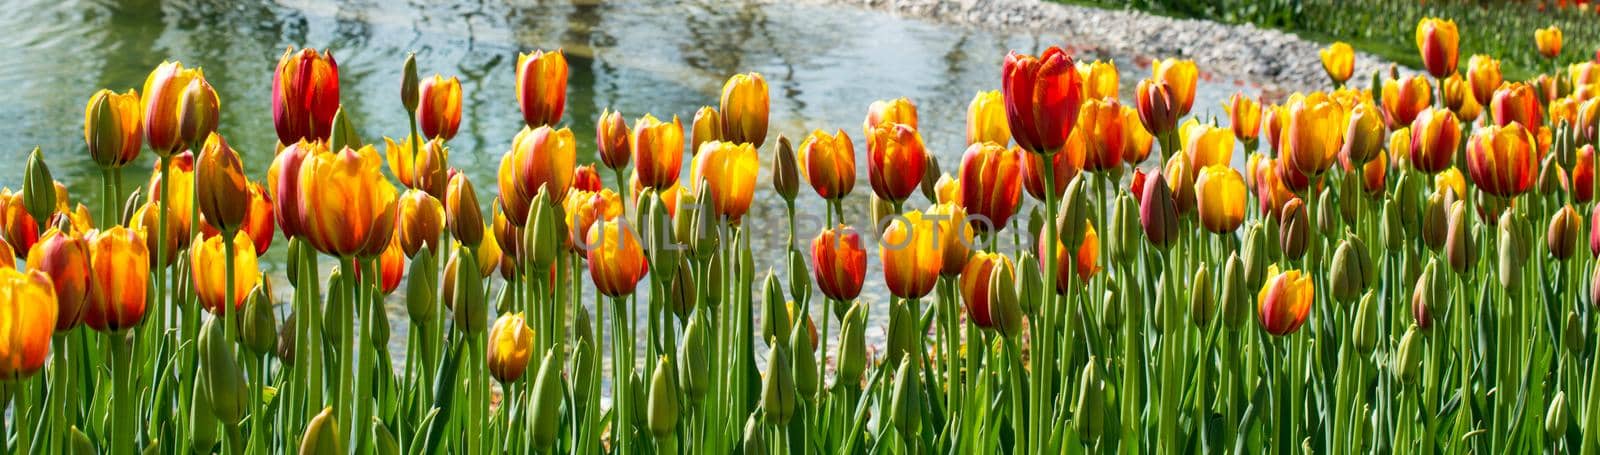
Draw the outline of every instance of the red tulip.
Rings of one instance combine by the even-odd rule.
[[[1076,123],[1082,99],[1082,82],[1072,57],[1060,48],[1052,46],[1037,57],[1013,52],[1007,55],[1003,65],[1002,90],[1005,100],[1007,119],[1011,132],[1018,145],[1031,152],[1044,153],[1057,150],[1065,145]]]

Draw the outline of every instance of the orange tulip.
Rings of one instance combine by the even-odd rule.
[[[1424,18],[1418,22],[1415,34],[1415,40],[1425,68],[1432,75],[1437,78],[1444,78],[1456,72],[1458,57],[1459,37],[1456,24],[1453,20],[1443,20],[1436,18]]]
[[[1467,168],[1476,185],[1487,193],[1503,197],[1513,197],[1523,193],[1532,187],[1537,165],[1535,161],[1536,143],[1532,135],[1521,124],[1513,123],[1508,126],[1490,126],[1476,131],[1469,141],[1467,153]]]
[[[194,284],[194,291],[203,307],[214,314],[222,316],[224,306],[227,301],[226,295],[228,283],[225,270],[227,259],[224,242],[225,236],[218,236],[205,239],[198,239],[190,254]],[[234,251],[233,261],[235,273],[233,279],[233,307],[228,311],[236,311],[242,309],[250,291],[258,283],[260,274],[257,261],[249,237],[243,233],[237,233],[232,239]]]
[[[1194,211],[1196,204],[1196,198],[1193,184],[1197,170],[1189,167],[1185,158],[1180,155],[1173,155],[1163,168],[1163,174],[1169,184],[1177,214],[1184,215]]]
[[[1010,258],[1002,254],[983,251],[979,251],[974,253],[961,272],[959,280],[959,290],[968,316],[976,326],[993,329],[995,322],[991,314],[990,289],[995,286],[1014,286],[1014,283],[997,283],[991,282],[993,271],[997,266],[1014,271],[1014,266]]]
[[[1011,135],[1007,121],[1003,96],[1000,91],[986,91],[977,93],[968,105],[966,126],[967,136],[967,145],[985,142],[991,142],[1002,145],[1008,145],[1011,139]]]
[[[1459,169],[1454,166],[1441,172],[1434,176],[1434,191],[1441,194],[1448,190],[1454,193],[1458,199],[1459,198],[1466,195],[1466,183],[1464,178]]]
[[[83,314],[83,322],[92,329],[104,332],[115,332],[138,325],[145,314],[147,289],[151,264],[147,242],[141,233],[117,225],[94,235],[89,241],[90,261],[89,299]]]
[[[1213,233],[1224,234],[1234,232],[1242,222],[1245,213],[1246,187],[1241,175],[1237,171],[1226,165],[1213,165],[1201,169],[1195,183],[1195,190],[1199,216],[1202,226]]]
[[[994,232],[1002,229],[1017,210],[1022,190],[1021,177],[1024,156],[1020,150],[989,143],[969,146],[962,159],[959,174],[961,202],[967,212],[976,218],[971,225],[981,233]]]
[[[1361,165],[1359,172],[1355,169],[1355,165],[1341,154],[1341,163],[1344,170],[1351,175],[1358,175],[1361,180],[1363,190],[1373,196],[1381,196],[1385,189],[1385,180],[1388,167],[1387,154],[1380,150],[1371,160]]]
[[[196,194],[200,213],[209,224],[225,232],[231,233],[239,229],[246,217],[250,204],[247,184],[239,157],[220,135],[213,133],[206,140],[199,157]]]
[[[161,173],[159,162],[149,178],[147,201],[152,204],[160,204],[162,192],[161,186],[170,182],[171,186],[167,191],[169,214],[168,225],[176,224],[178,230],[186,234],[177,242],[180,249],[188,245],[187,233],[191,232],[191,214],[196,197],[194,184],[195,160],[192,152],[187,151],[170,156],[169,171],[171,175],[169,179]]]
[[[959,204],[950,202],[938,202],[929,207],[925,216],[931,223],[943,251],[941,274],[948,277],[961,274],[969,255],[969,246],[973,244],[973,229],[967,225],[967,213]]]
[[[1288,107],[1281,137],[1280,152],[1294,168],[1310,177],[1319,176],[1331,166],[1336,154],[1342,147],[1343,135],[1347,122],[1343,108],[1320,92],[1291,102]]]
[[[503,384],[515,382],[525,374],[532,352],[533,332],[527,325],[523,313],[500,315],[489,331],[486,357],[487,367],[491,375]]]
[[[0,337],[0,380],[10,382],[25,379],[42,369],[49,351],[53,329],[57,323],[57,306],[52,303],[56,298],[50,284],[50,278],[39,272],[23,272],[10,268],[0,269],[0,321],[4,321],[6,327],[5,336]]]
[[[1083,168],[1086,153],[1082,134],[1075,132],[1065,146],[1061,147],[1052,157],[1054,193],[1058,200],[1072,180]],[[1035,198],[1041,201],[1045,200],[1044,163],[1043,155],[1032,153],[1026,153],[1021,156],[1022,160],[1020,174],[1024,188]]]
[[[528,128],[535,128],[557,124],[561,120],[565,105],[569,68],[563,52],[559,50],[552,52],[537,50],[530,54],[519,54],[517,62],[516,85],[518,103]]]
[[[574,252],[583,252],[580,248],[583,244],[584,237],[595,222],[603,220],[613,220],[622,215],[623,206],[620,196],[610,189],[602,189],[596,192],[584,191],[572,191],[567,194],[563,203],[567,226],[569,230],[570,245]]]
[[[619,111],[603,110],[596,126],[596,136],[597,150],[604,165],[612,170],[621,170],[626,168],[629,164],[632,152],[631,144],[632,138],[626,122]]]
[[[397,289],[406,269],[406,256],[397,239],[392,239],[390,244],[378,258],[379,289],[383,295],[390,295]]]
[[[691,190],[698,194],[701,182],[709,185],[711,201],[700,201],[714,209],[715,213],[736,223],[749,208],[752,201],[756,177],[759,170],[759,159],[753,146],[748,143],[735,144],[730,142],[714,141],[702,145],[700,152],[694,157],[691,175],[692,183]]]
[[[384,136],[385,146],[383,154],[387,157],[388,167],[400,183],[407,188],[417,188],[417,162],[421,151],[417,148],[422,144],[413,143],[411,136],[407,135],[401,141],[397,142],[391,138]],[[283,157],[283,151],[278,156]]]
[[[815,130],[802,142],[799,152],[799,160],[805,176],[817,194],[825,200],[838,200],[848,195],[852,190],[855,183],[855,159],[853,144],[847,134],[841,129],[831,136],[821,130]]]
[[[393,225],[396,212],[396,191],[381,174],[381,158],[369,144],[358,150],[347,147],[337,152],[320,149],[309,156],[300,168],[299,184],[302,198],[299,209],[306,238],[314,249],[333,256],[374,255],[386,247],[393,233]]]
[[[1076,65],[1079,76],[1083,83],[1083,95],[1085,99],[1116,99],[1119,95],[1119,81],[1120,75],[1113,61],[1096,61],[1088,63],[1080,61]]]
[[[264,255],[270,247],[274,236],[274,220],[273,203],[266,191],[259,183],[251,182],[247,185],[250,196],[249,208],[245,219],[241,227],[242,231],[247,233],[253,240],[257,256]]]
[[[1298,270],[1289,270],[1278,274],[1275,266],[1270,266],[1268,271],[1270,276],[1258,294],[1258,320],[1264,330],[1275,336],[1284,336],[1294,333],[1303,325],[1310,311],[1314,296],[1314,286],[1309,276],[1305,276]]]
[[[1523,124],[1524,128],[1532,129],[1543,125],[1543,109],[1539,96],[1532,87],[1524,83],[1509,83],[1496,90],[1490,103],[1490,112],[1495,124],[1502,127],[1514,122]]]
[[[456,173],[451,179],[444,202],[446,225],[456,240],[470,247],[478,248],[484,244],[484,222],[474,187],[464,173]],[[492,232],[487,233],[492,236]]]
[[[1280,209],[1296,196],[1284,177],[1281,159],[1268,158],[1260,161],[1255,170],[1255,192],[1258,199],[1258,204],[1263,214],[1276,218],[1281,213]]]
[[[453,76],[448,79],[436,74],[431,78],[422,81],[420,87],[420,106],[417,114],[423,136],[431,139],[440,138],[447,141],[453,138],[457,133],[460,125],[462,104],[461,100],[462,96],[459,80]]]
[[[1177,121],[1181,116],[1177,100],[1170,85],[1161,80],[1151,79],[1141,80],[1136,88],[1136,104],[1139,117],[1146,130],[1157,135],[1164,134],[1176,127]]]
[[[583,191],[599,191],[603,186],[602,181],[593,163],[579,166],[575,169],[573,179],[572,190]]]
[[[1481,105],[1490,105],[1494,93],[1503,83],[1500,61],[1489,56],[1481,55],[1474,55],[1469,59],[1466,80],[1470,82],[1471,92],[1475,100]]]
[[[303,49],[297,52],[290,46],[279,59],[273,79],[273,120],[280,144],[293,144],[303,139],[310,141],[327,141],[331,135],[333,118],[340,107],[340,98],[337,62],[328,50],[320,54],[311,49]]]
[[[1422,110],[1427,108],[1432,102],[1432,88],[1427,80],[1421,76],[1414,76],[1398,80],[1386,79],[1383,83],[1381,97],[1381,105],[1386,111],[1391,129],[1410,124]]]
[[[563,197],[570,188],[576,163],[576,143],[572,131],[566,127],[556,131],[546,125],[531,129],[523,129],[514,140],[509,163],[502,162],[503,167],[509,164],[510,168],[501,170],[500,192],[506,203],[507,213],[514,225],[521,226],[525,221],[532,198],[542,187],[554,197]],[[515,193],[518,197],[506,196]]]
[[[16,268],[16,254],[12,247],[2,238],[0,238],[0,268]]]
[[[877,196],[881,199],[893,202],[903,201],[917,190],[923,177],[927,152],[921,136],[913,125],[886,122],[878,124],[867,133],[869,179],[870,184]]]
[[[179,140],[191,148],[202,143],[217,130],[220,113],[220,101],[214,88],[201,76],[190,81],[181,94],[179,108]]]
[[[1562,31],[1557,27],[1553,25],[1546,28],[1535,30],[1534,34],[1536,47],[1539,53],[1543,56],[1550,59],[1555,59],[1560,53],[1563,42]]]
[[[1109,170],[1120,167],[1123,162],[1123,154],[1126,148],[1124,142],[1128,134],[1124,132],[1125,125],[1122,106],[1113,98],[1103,99],[1093,98],[1084,102],[1081,108],[1074,134],[1081,134],[1084,150],[1084,169],[1097,172]]]
[[[203,78],[203,73],[199,68],[185,69],[180,62],[168,62],[164,62],[149,74],[141,91],[140,103],[143,111],[142,123],[145,141],[161,157],[169,156],[184,145],[180,143],[180,105],[182,94],[192,80]]]
[[[140,96],[132,90],[122,94],[103,89],[91,96],[85,108],[84,135],[90,155],[99,166],[107,168],[119,168],[137,158],[142,146],[141,125]]]
[[[77,326],[81,319],[89,294],[91,268],[89,242],[81,233],[60,231],[51,227],[39,240],[27,256],[27,270],[42,271],[49,276],[57,298],[56,322],[55,331],[64,332]]]
[[[412,189],[404,192],[399,198],[397,205],[397,233],[402,249],[407,257],[413,257],[425,245],[432,251],[439,252],[439,242],[444,232],[444,210],[441,202],[432,196],[419,190]]]
[[[1266,142],[1275,155],[1279,149],[1283,128],[1283,123],[1287,115],[1287,110],[1284,105],[1274,105],[1264,106],[1264,114],[1263,123],[1265,131]]]
[[[1209,124],[1201,124],[1191,118],[1179,129],[1180,139],[1186,159],[1186,165],[1191,169],[1196,170],[1215,165],[1221,165],[1226,166],[1231,164],[1234,151],[1236,138],[1229,130]]]
[[[823,229],[813,241],[811,247],[811,253],[816,281],[823,294],[832,300],[849,301],[856,299],[860,295],[866,272],[866,256],[859,233],[852,228],[841,224],[834,228]]]
[[[1036,57],[1012,52],[1005,57],[1002,70],[1002,87],[1009,130],[1019,146],[1028,151],[1037,154],[1055,151],[1065,145],[1074,127],[1082,100],[1081,81],[1072,57],[1060,48],[1052,46]]]
[[[1229,116],[1231,129],[1236,138],[1249,144],[1253,144],[1259,137],[1261,122],[1261,106],[1254,100],[1240,93],[1234,93],[1224,107]]]
[[[879,250],[884,272],[885,281],[892,295],[906,299],[917,299],[929,294],[940,275],[943,263],[943,246],[933,234],[934,225],[918,210],[912,210],[899,217],[895,217],[884,231]]]
[[[630,228],[626,228],[622,220],[599,220],[589,230],[587,236],[587,260],[589,272],[598,292],[610,297],[623,297],[633,293],[638,283],[648,273],[648,264],[636,233]]]
[[[1122,121],[1124,136],[1123,144],[1124,148],[1122,155],[1125,162],[1131,166],[1136,166],[1144,162],[1150,154],[1154,138],[1144,125],[1140,119],[1138,110],[1129,106],[1122,106]]]
[[[39,225],[25,207],[20,192],[14,193],[8,188],[0,190],[0,228],[3,228],[5,240],[16,248],[15,253],[20,258],[25,258],[39,239]]]
[[[770,103],[767,83],[759,73],[752,72],[731,76],[723,86],[720,101],[721,129],[723,140],[734,143],[747,143],[758,148],[763,145],[767,132]]]
[[[1349,44],[1342,42],[1335,42],[1319,51],[1322,66],[1328,76],[1337,84],[1343,84],[1350,79],[1354,70],[1354,50]]]
[[[1423,111],[1412,123],[1410,128],[1411,134],[1409,156],[1413,167],[1425,173],[1433,174],[1450,167],[1461,138],[1461,128],[1452,112],[1430,108]]]
[[[518,227],[510,222],[504,211],[502,199],[496,198],[491,204],[490,237],[497,242],[503,256],[511,258],[511,262],[516,263],[518,258],[526,257],[522,248],[523,229]],[[576,192],[568,192],[569,196]],[[516,276],[513,272],[512,277]]]
[[[1196,90],[1198,75],[1198,68],[1192,60],[1169,59],[1165,60],[1157,59],[1152,64],[1152,79],[1164,81],[1168,86],[1174,101],[1173,106],[1176,107],[1177,116],[1181,117],[1188,114],[1192,107]]]
[[[714,108],[710,106],[703,106],[694,114],[690,132],[690,154],[696,153],[701,145],[707,142],[724,140],[721,114]]]
[[[870,138],[875,130],[882,124],[903,124],[913,129],[919,128],[916,105],[907,98],[903,97],[892,100],[880,100],[872,102],[869,106],[867,115],[863,123],[864,134]]]
[[[1459,73],[1441,81],[1442,100],[1445,106],[1456,114],[1458,118],[1469,123],[1475,120],[1484,108],[1478,102],[1469,81],[1462,78]]]
[[[635,168],[643,185],[652,188],[667,188],[677,183],[682,165],[684,141],[682,126],[676,115],[669,124],[661,122],[651,115],[647,114],[634,123],[632,151]]]
[[[1083,238],[1075,252],[1069,250],[1058,238],[1055,251],[1057,264],[1061,265],[1057,270],[1057,276],[1054,287],[1057,294],[1066,294],[1071,288],[1074,274],[1081,283],[1086,285],[1093,276],[1100,271],[1098,263],[1099,245],[1099,239],[1092,222],[1085,220],[1085,229]],[[1046,254],[1043,242],[1039,242],[1039,254]],[[1066,267],[1069,263],[1073,267]]]

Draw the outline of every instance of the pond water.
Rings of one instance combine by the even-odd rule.
[[[56,177],[67,184],[75,200],[98,208],[98,171],[86,153],[81,130],[85,100],[97,89],[141,88],[147,73],[166,58],[201,67],[222,98],[221,132],[240,153],[250,176],[263,179],[276,143],[270,109],[271,76],[278,57],[291,45],[331,49],[339,63],[342,98],[367,143],[407,134],[406,116],[398,97],[401,64],[407,52],[416,52],[421,75],[459,75],[464,91],[462,128],[451,144],[450,164],[472,177],[486,206],[493,199],[495,167],[523,122],[513,94],[516,54],[537,49],[564,49],[571,67],[565,123],[579,138],[579,163],[596,162],[593,121],[604,107],[620,111],[631,121],[648,112],[665,119],[677,114],[687,125],[700,105],[716,105],[721,84],[730,75],[751,70],[764,74],[771,88],[771,135],[762,155],[756,201],[745,223],[760,233],[754,242],[759,268],[783,269],[784,206],[770,187],[771,138],[781,133],[799,141],[809,130],[843,128],[856,142],[859,185],[845,204],[854,225],[867,224],[868,186],[861,123],[871,100],[910,97],[919,107],[923,140],[951,175],[964,149],[965,108],[976,91],[998,89],[1002,58],[1011,48],[1032,53],[1052,44],[1072,45],[1083,59],[1115,59],[1122,71],[1123,100],[1131,100],[1133,86],[1148,73],[1150,56],[1102,54],[1090,43],[1061,43],[1057,34],[1014,34],[941,24],[859,9],[802,4],[719,1],[606,3],[593,0],[514,2],[364,0],[339,2],[285,0],[280,2],[11,0],[0,24],[13,35],[0,58],[0,86],[10,87],[11,101],[0,105],[0,185],[19,189],[27,152],[41,146]],[[1226,118],[1220,103],[1234,92],[1260,93],[1260,84],[1202,76],[1193,110],[1198,116]],[[865,300],[878,303],[887,299],[876,254],[870,254]],[[283,283],[285,243],[280,238],[263,261],[263,270]],[[124,194],[145,180],[155,158],[148,152],[129,168]],[[798,209],[803,213],[822,213],[822,202],[804,186]],[[814,237],[821,219],[801,219],[799,238]],[[391,317],[404,322],[403,305],[398,295],[390,300]],[[878,309],[868,335],[878,338],[886,311]],[[406,324],[398,322],[393,340],[403,354]],[[911,207],[927,205],[916,196]]]

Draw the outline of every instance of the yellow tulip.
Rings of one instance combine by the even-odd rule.
[[[934,225],[920,211],[912,210],[894,219],[885,230],[880,245],[880,256],[883,266],[885,282],[894,296],[909,299],[921,298],[930,292],[941,273],[943,265],[944,245],[933,234]]]
[[[1224,234],[1234,232],[1243,221],[1247,196],[1245,184],[1239,172],[1226,165],[1212,165],[1201,169],[1198,177],[1195,182],[1195,191],[1200,221],[1205,228],[1213,233]]]
[[[1319,92],[1294,101],[1289,105],[1281,136],[1280,151],[1292,166],[1308,176],[1319,176],[1330,167],[1336,154],[1341,147],[1347,119],[1341,106]]]
[[[587,235],[587,262],[590,275],[599,293],[611,297],[623,297],[633,293],[639,281],[647,274],[648,264],[636,233],[630,228],[625,228],[621,221],[600,220],[591,227]]]
[[[1119,97],[1119,81],[1120,75],[1113,61],[1097,61],[1086,63],[1080,61],[1077,65],[1077,70],[1083,83],[1083,98],[1087,100],[1108,98],[1115,99]]]
[[[299,185],[301,189],[303,226],[307,240],[318,251],[335,256],[349,256],[361,253],[376,255],[386,247],[393,233],[397,197],[395,188],[381,174],[382,162],[376,151],[370,145],[357,149],[345,148],[337,152],[321,149],[315,151],[300,168]]]
[[[1459,47],[1459,37],[1457,27],[1453,20],[1444,20],[1436,18],[1426,18],[1419,20],[1415,34],[1415,41],[1425,68],[1432,75],[1437,78],[1444,78],[1456,72]]]
[[[0,329],[0,380],[10,382],[28,378],[41,369],[49,352],[51,339],[57,318],[57,306],[53,303],[56,297],[50,283],[50,278],[38,271],[25,273],[11,268],[2,268],[0,272]]]
[[[229,285],[225,269],[227,260],[224,242],[226,235],[219,235],[202,240],[196,239],[196,244],[191,250],[191,264],[195,264],[192,271],[195,294],[203,307],[214,314],[221,316],[228,301],[226,294]],[[244,232],[233,234],[233,253],[234,275],[232,285],[233,306],[225,311],[240,311],[250,292],[259,281],[260,274],[257,260],[251,239]]]
[[[1122,110],[1124,139],[1123,143],[1124,149],[1122,154],[1123,160],[1131,166],[1136,166],[1144,162],[1149,156],[1155,137],[1148,131],[1140,120],[1138,110],[1131,106],[1123,106]]]
[[[799,160],[805,176],[817,194],[824,199],[831,200],[841,199],[852,191],[856,179],[855,160],[853,144],[845,132],[841,129],[830,135],[821,130],[813,130],[802,143],[799,152]]]
[[[1228,102],[1223,106],[1229,116],[1231,128],[1236,138],[1249,144],[1254,144],[1258,139],[1260,131],[1262,110],[1259,103],[1241,93],[1235,93],[1230,97]]]
[[[563,51],[546,52],[537,50],[530,54],[519,54],[517,62],[516,85],[517,100],[527,127],[532,128],[557,124],[561,120],[565,105],[569,69]]]
[[[1183,144],[1183,149],[1190,169],[1200,169],[1215,165],[1230,166],[1235,146],[1235,136],[1227,129],[1208,124],[1201,124],[1191,118],[1180,129],[1180,138]]]
[[[140,96],[132,90],[122,94],[103,89],[91,96],[85,108],[84,131],[85,140],[90,155],[99,166],[107,168],[119,168],[137,158],[142,144],[141,127]]]
[[[531,355],[533,336],[533,332],[527,325],[523,313],[500,315],[489,332],[486,357],[487,367],[492,376],[503,384],[515,382],[524,375]]]
[[[682,125],[675,115],[670,123],[661,122],[651,115],[647,114],[633,124],[633,159],[641,184],[647,187],[660,189],[670,187],[677,183],[682,165],[684,141]]]
[[[752,144],[714,141],[703,145],[693,160],[692,179],[692,190],[698,195],[701,182],[709,186],[711,199],[708,204],[719,215],[725,217],[731,222],[737,223],[752,203],[756,177],[759,171],[759,159]]]
[[[1198,76],[1198,68],[1192,60],[1181,60],[1173,59],[1163,60],[1157,59],[1152,64],[1152,78],[1166,83],[1174,102],[1173,105],[1176,109],[1177,116],[1181,117],[1188,114],[1192,107],[1195,95]]]
[[[180,105],[183,92],[194,79],[204,78],[203,73],[199,68],[185,69],[181,62],[164,62],[149,74],[141,91],[142,96],[140,100],[143,112],[143,125],[145,140],[159,156],[166,157],[176,152],[181,148],[180,127]]]
[[[1553,25],[1546,28],[1536,30],[1534,34],[1536,47],[1540,54],[1546,58],[1553,59],[1559,55],[1563,44],[1563,38],[1562,31],[1557,27]]]
[[[1319,51],[1319,54],[1323,68],[1329,77],[1337,84],[1341,85],[1350,79],[1354,70],[1354,50],[1350,45],[1344,42],[1335,42]]]
[[[1472,56],[1469,60],[1466,76],[1466,80],[1470,83],[1471,93],[1474,99],[1481,105],[1486,105],[1490,104],[1493,94],[1503,84],[1503,75],[1501,69],[1500,61],[1489,56],[1480,54]]]
[[[869,137],[878,126],[885,123],[893,124],[897,123],[906,125],[916,129],[919,125],[916,105],[907,98],[902,97],[892,100],[880,100],[872,102],[869,106],[867,115],[863,123],[864,134]]]
[[[1080,135],[1084,153],[1084,168],[1091,171],[1103,171],[1118,168],[1123,164],[1126,147],[1124,143],[1128,134],[1122,131],[1127,128],[1122,106],[1113,98],[1105,99],[1096,98],[1087,100],[1082,104],[1073,134]],[[1068,153],[1065,148],[1059,153]]]
[[[1009,126],[1006,118],[1003,94],[999,90],[978,92],[970,102],[967,111],[966,130],[967,145],[984,142],[991,142],[1002,145],[1009,144],[1011,137]]]
[[[759,73],[752,72],[731,76],[723,87],[720,100],[720,112],[722,119],[722,131],[724,140],[735,143],[748,143],[757,148],[763,145],[767,132],[770,103],[767,83]]]
[[[190,152],[186,151],[168,157],[170,178],[160,172],[160,164],[155,164],[155,170],[149,177],[147,201],[152,204],[159,204],[161,200],[162,186],[170,183],[171,187],[167,189],[167,206],[169,211],[168,224],[175,225],[179,232],[186,233],[176,242],[179,249],[188,246],[187,233],[191,231],[191,221],[190,217],[195,199],[194,176],[194,155]]]

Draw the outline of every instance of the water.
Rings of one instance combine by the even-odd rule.
[[[858,185],[845,203],[851,222],[866,225],[869,194],[861,123],[871,100],[908,97],[918,104],[923,139],[948,173],[954,174],[964,147],[965,108],[976,91],[998,89],[1001,62],[1008,49],[1034,52],[1053,44],[1072,45],[1083,59],[1115,59],[1122,71],[1122,98],[1130,102],[1136,81],[1148,75],[1149,56],[1102,54],[1093,43],[1060,43],[1057,35],[1003,33],[953,26],[851,8],[723,1],[605,3],[591,0],[547,1],[514,6],[494,2],[366,0],[339,3],[291,0],[270,4],[216,1],[159,1],[11,0],[0,29],[11,30],[10,47],[0,53],[0,86],[10,87],[10,101],[0,105],[0,185],[19,189],[27,152],[41,146],[56,177],[67,184],[75,201],[99,208],[99,172],[86,153],[81,130],[84,104],[95,90],[141,88],[148,71],[167,58],[202,67],[223,101],[220,131],[241,154],[248,174],[263,179],[277,141],[271,122],[270,95],[273,68],[288,45],[331,49],[339,64],[342,96],[365,142],[407,135],[406,116],[398,97],[401,64],[407,52],[416,52],[421,75],[460,76],[464,95],[462,127],[451,145],[450,163],[473,179],[486,206],[492,199],[495,167],[523,122],[514,95],[516,54],[537,49],[564,49],[571,68],[565,124],[579,137],[579,163],[596,162],[593,121],[604,107],[622,111],[630,122],[648,112],[665,119],[678,114],[687,127],[699,106],[716,104],[722,82],[730,75],[751,70],[764,74],[771,89],[771,134],[762,155],[757,197],[745,224],[760,233],[754,241],[758,266],[783,271],[784,205],[770,187],[770,147],[779,132],[799,142],[810,130],[843,128],[856,141]],[[1226,118],[1221,104],[1232,92],[1261,93],[1260,84],[1203,76],[1193,109],[1197,116]],[[876,254],[871,254],[864,300],[887,301]],[[280,239],[262,262],[263,271],[283,283],[285,243]],[[155,158],[148,152],[128,168],[124,194],[146,179]],[[399,353],[404,353],[403,305],[396,296],[390,303]],[[822,202],[804,185],[798,207],[802,214],[822,214]],[[824,223],[816,217],[802,217],[798,236],[807,242]],[[880,339],[887,311],[878,306],[867,336]],[[927,202],[915,196],[908,207],[924,207]],[[1237,152],[1235,167],[1242,167],[1244,155]]]

